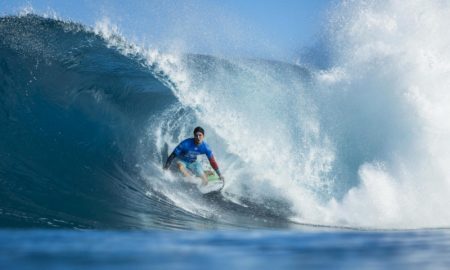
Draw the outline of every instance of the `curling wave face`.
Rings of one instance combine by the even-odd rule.
[[[287,211],[276,211],[269,207],[250,206],[209,198],[200,198],[183,183],[172,183],[173,177],[161,173],[161,159],[170,144],[190,133],[191,124],[199,121],[192,109],[181,104],[173,91],[175,87],[155,61],[150,61],[141,55],[127,53],[124,49],[127,45],[117,36],[105,36],[103,31],[99,34],[78,24],[39,17],[34,15],[4,17],[0,21],[0,70],[2,79],[1,90],[2,94],[0,115],[2,124],[0,135],[2,153],[0,162],[1,182],[1,226],[8,227],[47,226],[79,228],[214,228],[218,226],[286,226],[283,216]],[[227,213],[226,218],[220,219],[221,211]]]
[[[414,6],[393,0],[382,6],[373,0],[362,3],[341,3],[331,14],[329,27],[317,49],[309,51],[309,68],[274,61],[218,58],[210,56],[158,52],[130,43],[106,22],[99,22],[93,30],[73,23],[43,18],[35,15],[4,17],[0,20],[1,123],[0,192],[1,226],[45,226],[114,228],[119,227],[160,228],[291,227],[298,223],[357,228],[401,228],[448,227],[450,223],[447,207],[450,203],[449,145],[447,141],[450,130],[445,120],[448,114],[448,40],[441,25],[447,25],[449,6],[431,1],[414,1]],[[221,196],[204,198],[176,175],[161,171],[162,161],[178,142],[189,136],[196,125],[205,127],[206,137],[227,180]]]
[[[142,194],[143,184],[136,175],[132,153],[147,114],[157,114],[166,104],[174,104],[176,100],[168,89],[135,59],[128,58],[109,48],[103,39],[80,25],[48,19],[33,15],[20,17],[3,17],[0,21],[0,56],[2,84],[1,89],[1,164],[1,222],[3,226],[44,226],[89,227],[141,226],[130,211],[143,211],[149,214],[152,210],[144,204],[146,197]]]

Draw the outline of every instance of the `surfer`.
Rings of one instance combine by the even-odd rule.
[[[224,178],[221,174],[218,165],[208,144],[204,140],[204,135],[205,133],[203,127],[196,127],[194,130],[194,138],[189,138],[184,140],[176,147],[168,158],[164,166],[164,170],[167,170],[170,166],[173,160],[175,159],[178,168],[185,177],[191,176],[188,170],[198,177],[202,179],[202,185],[204,186],[208,184],[208,180],[205,174],[201,164],[197,160],[197,156],[202,154],[206,155],[209,161],[211,166],[223,182]]]

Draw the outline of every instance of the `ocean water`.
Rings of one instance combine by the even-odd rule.
[[[382,269],[448,269],[450,218],[450,162],[449,87],[450,57],[446,26],[449,22],[450,5],[443,1],[345,1],[332,8],[326,28],[314,47],[306,50],[295,64],[272,60],[240,58],[166,51],[128,41],[110,21],[102,20],[92,27],[69,21],[28,13],[0,17],[0,265],[1,269],[68,268],[255,268]],[[226,185],[220,194],[202,196],[193,185],[185,182],[176,173],[162,171],[162,165],[168,153],[198,125],[203,127],[226,179]]]
[[[329,231],[312,231],[314,232],[257,230],[247,231],[175,231],[99,231],[47,230],[7,231],[3,230],[0,234],[0,266],[4,269],[34,269],[38,267],[44,269],[208,269],[272,269],[276,268],[293,269],[447,269],[450,262],[448,255],[450,236],[447,231],[381,232]]]

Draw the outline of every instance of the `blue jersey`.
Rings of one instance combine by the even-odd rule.
[[[191,163],[196,161],[198,155],[203,154],[204,154],[210,159],[214,156],[209,146],[206,142],[203,141],[200,145],[196,145],[194,139],[195,138],[190,138],[181,142],[174,150],[175,155],[182,160]]]

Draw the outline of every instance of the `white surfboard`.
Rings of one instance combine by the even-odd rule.
[[[198,187],[199,191],[203,194],[207,194],[213,192],[217,192],[221,190],[224,186],[224,181],[219,178],[219,177],[214,171],[206,170],[205,173],[208,179],[208,184],[206,185],[198,185]]]

